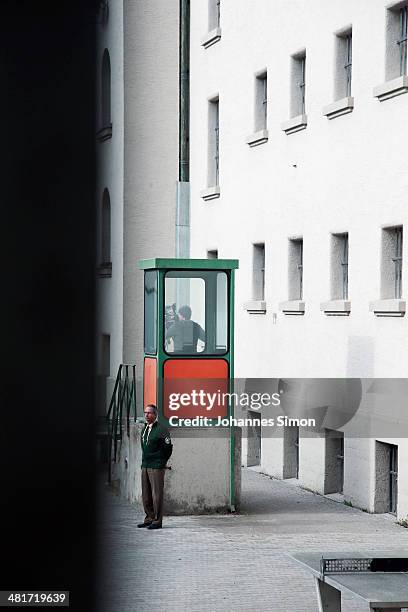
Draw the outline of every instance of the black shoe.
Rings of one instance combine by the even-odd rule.
[[[145,528],[145,527],[149,528],[152,523],[146,522],[148,523],[141,523],[136,526],[139,528]]]
[[[162,525],[155,523],[151,523],[148,527],[148,529],[161,529],[162,527]]]

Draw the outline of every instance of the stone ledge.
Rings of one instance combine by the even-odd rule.
[[[307,127],[307,114],[303,114],[292,118],[282,123],[281,124],[281,128],[287,135],[303,130]]]
[[[243,307],[248,313],[253,314],[265,314],[266,312],[266,301],[260,300],[253,300],[244,303]]]
[[[202,38],[201,43],[201,47],[202,45],[205,49],[211,46],[217,42],[221,39],[221,29],[222,28],[218,27],[210,31]]]
[[[406,309],[406,301],[399,299],[383,299],[370,302],[369,309],[372,313],[373,311],[376,316],[383,317],[400,317],[405,315]]]
[[[379,99],[379,101],[383,101],[391,98],[408,92],[408,75],[404,75],[397,78],[388,81],[378,86],[374,87],[373,92],[373,96]]]
[[[263,129],[254,133],[247,137],[246,142],[250,147],[252,147],[260,145],[268,141],[268,131],[267,129]]]
[[[205,189],[200,192],[201,198],[205,200],[205,201],[209,201],[220,197],[220,187],[218,186],[213,186]]]
[[[320,303],[320,310],[324,312],[327,316],[349,316],[351,309],[351,302],[347,300],[332,300],[325,302]]]
[[[305,302],[301,300],[291,300],[279,303],[279,310],[283,312],[284,314],[289,315],[304,315],[305,311]]]
[[[346,97],[336,101],[328,105],[323,107],[323,115],[327,116],[328,119],[333,119],[342,115],[347,114],[353,111],[354,107],[354,97]]]

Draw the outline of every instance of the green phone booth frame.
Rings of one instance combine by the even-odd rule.
[[[228,388],[230,392],[234,376],[234,305],[235,270],[240,266],[237,259],[194,259],[154,258],[139,261],[139,268],[144,271],[144,346],[143,369],[143,408],[149,403],[157,404],[159,418],[169,425],[163,405],[163,382],[165,375],[165,367],[172,365],[177,366],[177,360],[183,360],[179,365],[187,361],[199,370],[211,367],[211,363],[228,363],[227,378]],[[166,350],[166,278],[190,279],[197,278],[204,280],[205,292],[205,330],[206,336],[205,349],[201,352],[195,349],[189,353]],[[221,272],[226,275],[226,294],[227,298],[226,315],[226,346],[220,349],[216,347],[215,339],[217,323],[216,303],[211,303],[212,298],[219,300],[217,277]],[[235,489],[234,468],[235,446],[234,427],[229,425],[230,449],[230,508],[235,510]],[[228,401],[226,418],[230,419],[234,414],[234,406]],[[182,304],[177,304],[178,309]]]

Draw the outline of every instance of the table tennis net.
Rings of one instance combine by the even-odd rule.
[[[340,559],[330,558],[322,558],[320,562],[320,570],[322,575],[332,574],[351,573],[374,572],[408,572],[408,558],[344,558]]]

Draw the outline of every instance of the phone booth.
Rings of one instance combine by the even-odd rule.
[[[143,379],[143,407],[151,403],[157,406],[160,419],[172,429],[187,429],[192,426],[206,428],[222,426],[229,427],[230,447],[230,506],[234,508],[234,435],[229,420],[233,415],[233,406],[229,398],[233,376],[234,285],[234,272],[238,267],[238,260],[206,259],[178,259],[157,258],[140,261],[139,267],[144,270],[144,356]]]

